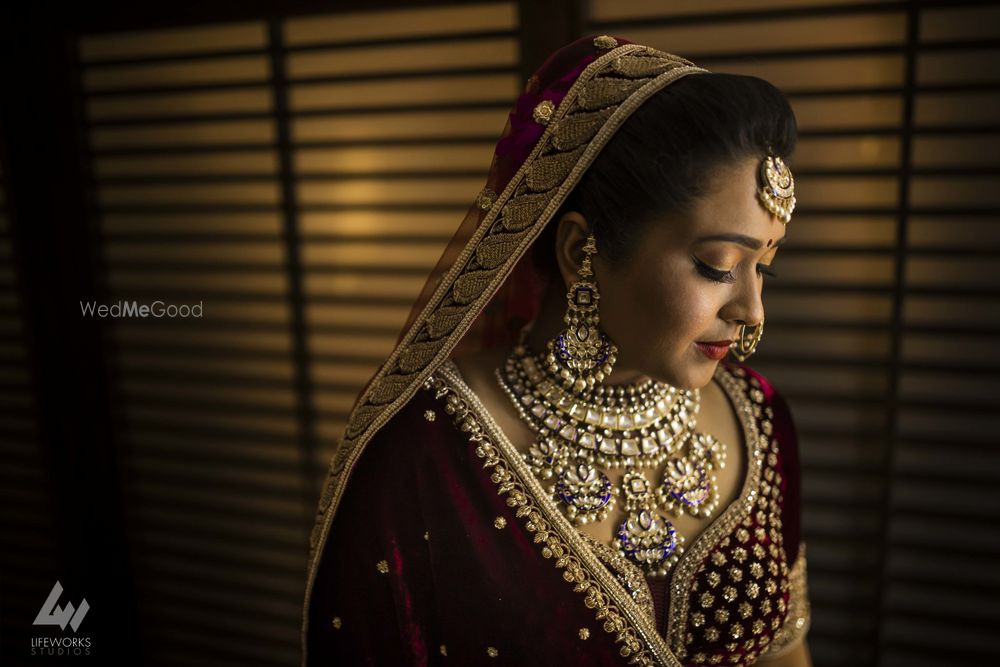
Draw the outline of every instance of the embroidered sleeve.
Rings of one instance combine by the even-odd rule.
[[[811,618],[811,607],[808,594],[807,577],[806,546],[803,541],[799,547],[799,554],[789,573],[789,600],[787,608],[787,615],[784,623],[778,630],[768,649],[761,657],[776,657],[788,652],[801,638],[805,636],[810,626]]]

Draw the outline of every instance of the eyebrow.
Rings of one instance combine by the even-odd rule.
[[[719,234],[702,237],[696,240],[696,243],[715,241],[722,241],[736,243],[744,246],[753,250],[759,250],[763,245],[761,241],[752,237],[740,234],[731,233],[729,234]],[[771,248],[778,248],[787,240],[787,235],[775,243]]]

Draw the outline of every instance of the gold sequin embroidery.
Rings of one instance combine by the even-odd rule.
[[[480,210],[486,211],[491,208],[496,200],[496,194],[491,188],[484,188],[477,197],[476,204]]]
[[[376,565],[378,572],[386,575],[389,571],[389,566],[387,561],[383,559],[379,561]]]
[[[780,655],[786,652],[808,631],[811,617],[811,607],[808,595],[807,576],[806,546],[804,542],[800,542],[798,555],[788,574],[789,586],[789,601],[787,606],[783,597],[778,599],[778,607],[781,612],[787,612],[783,626],[775,626],[776,633],[766,653],[768,657]],[[779,617],[775,616],[773,620],[778,621]]]
[[[423,414],[424,418],[429,422],[434,422],[436,418],[436,414],[434,411],[427,409]]]
[[[491,658],[495,658],[498,657],[499,653],[498,649],[494,647],[490,646],[491,647],[487,647],[486,651],[487,655]]]
[[[594,38],[593,43],[596,48],[604,50],[615,48],[618,44],[616,39],[607,35],[601,35]]]
[[[493,524],[495,528],[499,530],[505,528],[507,524],[506,519],[498,515],[495,519]]]
[[[332,626],[337,630],[341,629],[342,625],[342,619],[338,616],[334,616],[332,620]]]
[[[579,632],[578,634],[581,640],[585,640],[589,639],[590,635],[590,633],[589,629],[585,628],[580,628]]]
[[[532,114],[533,119],[540,124],[547,125],[551,119],[555,111],[555,106],[551,100],[544,100],[534,107]]]

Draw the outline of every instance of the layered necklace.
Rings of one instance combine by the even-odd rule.
[[[617,529],[611,545],[652,577],[665,577],[683,552],[683,540],[667,515],[709,517],[720,502],[715,472],[725,466],[725,447],[713,436],[694,432],[700,401],[700,390],[682,390],[651,379],[638,384],[610,386],[569,381],[557,360],[559,345],[551,345],[548,354],[532,355],[522,340],[495,376],[521,417],[537,435],[523,458],[568,518],[579,525],[604,520],[617,502],[626,514]],[[613,484],[607,474],[611,470],[623,471],[620,484]]]

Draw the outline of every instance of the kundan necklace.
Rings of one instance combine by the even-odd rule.
[[[680,390],[667,384],[651,380],[632,385],[606,386],[595,383],[582,388],[560,376],[554,348],[545,355],[530,355],[524,343],[524,330],[521,341],[495,376],[521,417],[537,435],[524,458],[568,518],[580,525],[605,519],[617,501],[626,514],[611,545],[652,577],[665,577],[683,552],[683,539],[665,513],[709,517],[720,502],[715,471],[725,467],[725,448],[713,436],[694,432],[700,397],[700,390]],[[612,484],[606,470],[624,470],[619,485]],[[661,465],[663,470],[656,479],[651,479]]]

